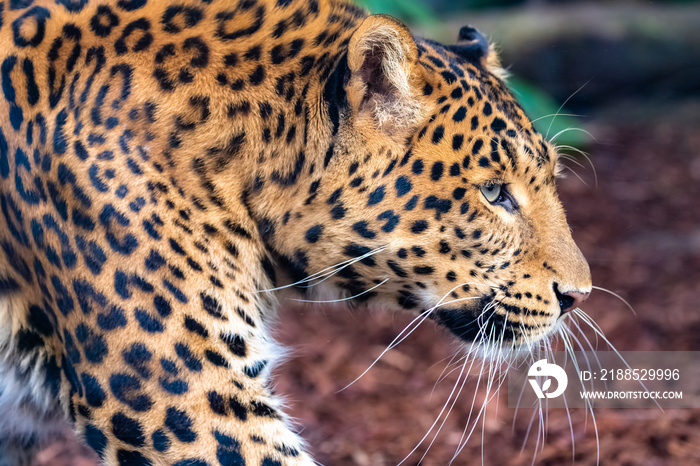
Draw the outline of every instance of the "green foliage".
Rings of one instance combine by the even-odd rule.
[[[434,25],[439,23],[439,19],[428,5],[423,0],[356,0],[356,3],[374,13],[381,13],[390,15],[412,24],[419,24],[429,26]]]

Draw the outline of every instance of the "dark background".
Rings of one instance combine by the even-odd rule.
[[[555,112],[566,101],[564,113],[578,116],[540,119],[543,132],[551,125],[550,136],[570,127],[586,129],[591,136],[578,131],[563,132],[556,142],[588,152],[598,179],[583,156],[567,163],[567,177],[560,180],[560,192],[575,239],[591,265],[594,284],[620,294],[635,308],[636,316],[617,298],[596,290],[584,306],[618,350],[700,350],[700,2],[570,1],[402,0],[366,0],[373,12],[386,12],[400,17],[426,36],[452,43],[461,24],[475,24],[499,45],[504,65],[514,74],[513,84],[533,119]],[[399,347],[385,355],[371,371],[345,391],[338,391],[363,372],[410,320],[405,316],[368,311],[299,311],[285,305],[277,327],[278,338],[291,349],[289,360],[276,370],[276,387],[286,398],[317,460],[326,465],[392,466],[404,458],[430,428],[457,380],[455,372],[436,385],[456,347],[433,323],[425,323]],[[464,450],[451,464],[522,465],[596,464],[598,456],[602,465],[700,465],[700,410],[596,410],[599,449],[591,417],[582,410],[550,410],[543,447],[537,450],[537,424],[527,433],[532,411],[508,409],[505,393],[493,401]],[[475,391],[476,376],[467,386],[421,465],[446,465],[452,459],[464,431],[473,395],[479,407],[485,396],[483,388]],[[59,440],[43,451],[39,465],[92,465],[89,455],[72,441]],[[430,442],[431,436],[405,464],[416,465]]]

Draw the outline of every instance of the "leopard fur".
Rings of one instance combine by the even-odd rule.
[[[0,2],[0,210],[0,410],[4,417],[0,456],[27,465],[36,440],[69,422],[106,465],[314,465],[270,387],[270,368],[280,351],[269,334],[281,292],[301,293],[306,299],[347,298],[344,303],[428,314],[465,344],[495,334],[509,344],[520,345],[546,337],[564,311],[592,288],[587,264],[572,239],[555,187],[557,153],[532,125],[504,83],[499,61],[481,34],[465,27],[456,46],[414,37],[399,21],[335,0],[8,0]],[[502,191],[498,199],[486,200],[483,187]]]

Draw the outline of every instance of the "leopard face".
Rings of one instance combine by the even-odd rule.
[[[268,241],[274,254],[307,298],[407,310],[438,321],[465,342],[499,342],[509,345],[529,344],[551,333],[561,315],[584,300],[591,288],[589,267],[573,241],[556,190],[557,154],[550,144],[538,134],[502,80],[500,68],[485,39],[472,28],[463,28],[458,46],[445,46],[426,40],[415,41],[403,26],[386,17],[371,17],[352,35],[347,60],[338,64],[324,91],[333,138],[322,167],[299,182],[300,187],[284,205],[281,217]],[[400,79],[385,73],[399,73]]]

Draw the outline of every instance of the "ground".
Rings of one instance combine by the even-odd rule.
[[[615,117],[588,126],[598,140],[589,150],[597,175],[597,188],[591,171],[569,164],[590,186],[571,175],[560,181],[560,191],[574,235],[591,266],[594,283],[620,294],[634,306],[636,318],[618,299],[596,290],[584,307],[619,350],[700,350],[700,286],[700,137],[697,122],[682,118],[638,121]],[[281,341],[292,348],[288,362],[276,370],[277,391],[286,395],[290,413],[297,418],[316,458],[324,465],[392,466],[400,462],[424,435],[437,416],[456,379],[455,373],[433,387],[456,348],[443,331],[427,322],[346,391],[338,391],[362,373],[409,321],[406,317],[375,312],[296,311],[289,306],[282,311],[277,334]],[[700,410],[671,410],[664,412],[650,410],[603,410],[596,412],[601,464],[638,465],[677,465],[700,464]],[[503,393],[497,412],[494,403],[482,428],[481,423],[463,452],[454,460],[454,465],[481,464],[489,465],[531,465],[533,461],[533,434],[520,455],[531,412],[519,411],[515,419]],[[472,395],[469,383],[422,465],[445,465],[452,458],[463,431]],[[568,417],[564,410],[551,410],[546,444],[533,462],[538,465],[572,464],[572,443]],[[573,456],[577,465],[596,465],[596,437],[582,410],[571,412],[575,444]],[[37,466],[91,466],[90,455],[72,441],[59,441],[45,449]],[[405,464],[416,465],[425,451],[426,443]]]

